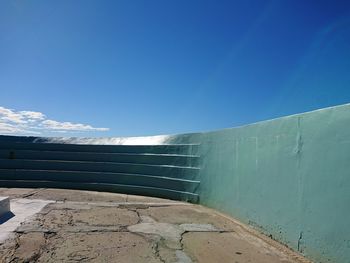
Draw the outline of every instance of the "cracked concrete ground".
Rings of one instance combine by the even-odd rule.
[[[9,196],[14,202],[25,199],[32,199],[51,200],[56,202],[47,204],[39,213],[24,222],[15,230],[13,235],[0,245],[0,262],[128,262],[132,263],[143,262],[153,263],[166,262],[175,262],[188,263],[201,262],[205,263],[224,262],[242,263],[249,262],[273,263],[282,262],[308,262],[307,260],[283,246],[234,220],[202,206],[155,198],[96,192],[71,190],[51,189],[16,189],[0,188],[0,196]]]

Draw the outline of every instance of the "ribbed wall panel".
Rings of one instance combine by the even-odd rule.
[[[107,191],[155,196],[194,202],[198,201],[200,158],[197,154],[199,145],[195,144],[139,145],[96,145],[60,143],[49,143],[46,138],[28,137],[0,136],[0,187],[53,187]]]

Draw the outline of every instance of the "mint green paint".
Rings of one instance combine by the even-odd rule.
[[[50,143],[50,138],[0,137],[0,159],[11,159],[17,155],[27,161],[10,163],[10,160],[1,160],[0,185],[19,186],[21,177],[27,180],[22,182],[23,186],[36,186],[67,187],[152,195],[192,201],[217,209],[231,215],[269,235],[316,262],[332,262],[337,263],[350,262],[350,104],[286,117],[241,127],[211,132],[169,136],[165,142],[170,145],[132,146],[104,145],[85,145],[88,140],[71,138],[64,143],[65,139],[53,140],[64,142],[59,144]],[[64,175],[58,171],[37,173],[32,171],[21,172],[13,169],[17,167],[25,168],[68,169],[76,171]],[[64,163],[51,163],[58,156],[79,162],[75,165]],[[85,160],[91,161],[95,159],[101,161],[125,163],[103,164],[101,168],[98,164],[80,163]],[[35,160],[46,150],[52,153],[44,153],[47,160],[44,164]],[[43,179],[52,177],[49,183]],[[12,147],[17,149],[15,153],[11,152]],[[95,173],[103,168],[105,172]],[[94,139],[94,144],[99,143],[98,139]]]
[[[194,141],[202,143],[199,153],[202,157],[202,164],[200,176],[200,203],[227,213],[251,225],[317,262],[350,262],[350,104],[253,124],[247,126],[213,132],[174,137],[172,142],[185,142]]]

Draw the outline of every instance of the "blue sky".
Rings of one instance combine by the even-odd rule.
[[[175,1],[135,0],[115,1],[97,0],[53,1],[41,0],[31,1],[1,0],[0,8],[0,133],[56,135],[67,136],[127,136],[169,134],[226,128],[316,109],[350,102],[350,1],[295,0],[257,1],[231,1],[179,0]]]

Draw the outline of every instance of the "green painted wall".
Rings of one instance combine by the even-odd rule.
[[[200,157],[196,154],[199,146],[194,144],[158,145],[103,145],[106,139],[68,138],[48,138],[30,137],[0,136],[0,187],[42,187],[82,189],[144,195],[194,202],[198,202],[199,174]]]
[[[227,213],[251,225],[317,262],[350,262],[350,104],[253,124],[247,126],[200,134],[190,134],[173,138],[172,142],[196,141],[201,143],[200,154],[202,158],[200,193],[200,203]]]
[[[44,186],[65,187],[146,194],[198,202],[226,213],[254,227],[317,262],[330,262],[337,263],[350,262],[350,104],[286,117],[241,127],[211,132],[176,135],[166,137],[165,145],[136,146],[99,145],[99,139],[59,139],[60,143],[51,143],[49,138],[4,137],[0,138],[0,159],[11,159],[14,155],[10,150],[15,147],[17,156],[21,156],[27,160],[22,162],[7,160],[0,160],[0,180],[0,186],[5,183],[10,186],[19,186],[23,177],[27,180],[25,186]],[[78,174],[65,172],[64,181],[62,176],[49,171],[41,175],[35,172],[20,172],[17,168],[13,175],[10,170],[19,167],[27,169],[45,167],[36,160],[30,161],[30,150],[39,151],[61,151],[64,159],[76,158],[74,152],[80,152],[85,149],[93,154],[91,158],[87,154],[78,156],[89,162],[97,157],[101,161],[126,162],[130,164],[116,164],[104,166],[107,172],[92,175],[90,182],[84,173],[98,169],[98,164],[79,164],[71,169],[80,170]],[[47,161],[45,165],[46,169],[57,169],[50,162],[49,155],[45,154]],[[51,158],[56,158],[58,153],[51,153]],[[142,155],[153,153],[152,158]],[[44,178],[51,179],[49,186]],[[63,154],[66,150],[73,153]],[[100,156],[102,152],[109,156]],[[87,145],[93,141],[95,145]],[[134,155],[123,156],[130,153]]]

